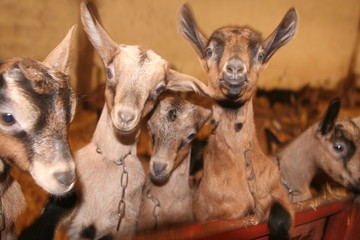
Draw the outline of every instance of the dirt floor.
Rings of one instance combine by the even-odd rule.
[[[266,127],[276,134],[280,141],[284,142],[289,141],[298,135],[308,127],[321,118],[330,100],[336,97],[341,97],[342,103],[341,115],[351,118],[360,115],[360,90],[354,89],[344,94],[334,91],[328,91],[306,87],[297,92],[292,91],[280,90],[268,91],[258,90],[257,95],[254,99],[255,119],[259,140],[264,151],[268,154],[268,146],[264,131]],[[72,151],[76,151],[90,141],[93,132],[95,128],[98,117],[103,105],[103,92],[104,88],[101,87],[88,97],[84,96],[79,96],[79,106],[74,120],[69,129],[69,140]],[[12,173],[21,185],[27,201],[27,206],[17,221],[16,226],[16,232],[21,232],[23,228],[31,224],[36,217],[40,214],[42,208],[48,197],[47,193],[35,184],[30,175],[20,172],[15,168]],[[138,147],[138,154],[147,155],[151,153],[151,148],[146,134],[142,134]],[[194,100],[199,104],[210,107],[211,103],[209,100],[192,94],[182,95],[188,99]],[[60,231],[55,239],[66,239],[65,235]],[[204,129],[204,133],[200,134],[199,139],[207,135]]]

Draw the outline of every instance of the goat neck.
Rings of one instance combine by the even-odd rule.
[[[104,159],[111,161],[118,162],[122,158],[129,154],[136,156],[136,143],[140,132],[140,128],[127,135],[120,134],[113,125],[111,117],[108,111],[106,106],[104,106],[102,113],[94,133],[93,137],[93,141],[96,145],[98,151],[100,151]]]

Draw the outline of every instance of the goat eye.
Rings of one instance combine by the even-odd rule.
[[[333,146],[334,150],[340,152],[344,150],[344,146],[343,145],[339,143],[335,143]]]
[[[14,124],[15,122],[15,120],[12,114],[8,113],[4,113],[6,114],[2,114],[2,119],[3,123],[5,123],[6,125],[10,125],[9,126]]]
[[[213,53],[213,50],[211,48],[207,48],[205,53],[208,58],[212,57]]]
[[[112,72],[110,68],[106,68],[106,74],[108,79],[111,79],[113,76]]]
[[[261,62],[262,61],[264,57],[264,53],[262,52],[260,52],[258,56],[258,62]]]
[[[155,90],[157,95],[158,95],[162,92],[164,91],[165,87],[164,85],[160,85],[160,86],[155,89],[157,90]]]
[[[194,133],[190,133],[192,134],[188,135],[187,139],[190,140],[192,140],[195,136],[197,134]]]

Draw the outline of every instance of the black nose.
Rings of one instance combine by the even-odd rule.
[[[238,78],[238,76],[243,74],[245,71],[245,66],[243,62],[238,58],[237,57],[233,57],[227,62],[225,70],[227,75],[229,75],[230,78],[234,79]]]
[[[58,181],[58,182],[65,186],[69,186],[74,182],[75,178],[75,172],[73,171],[67,171],[63,172],[56,172],[55,171],[54,176]]]
[[[153,165],[153,169],[154,175],[158,175],[157,176],[162,174],[165,170],[167,166],[167,164],[163,163],[154,163]]]

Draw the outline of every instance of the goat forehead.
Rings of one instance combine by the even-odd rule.
[[[248,27],[239,27],[234,26],[230,27],[227,27],[221,28],[217,30],[213,33],[209,39],[210,41],[213,39],[218,39],[224,42],[227,46],[236,47],[240,48],[245,49],[252,45],[257,44],[261,44],[262,40],[261,34],[253,30]]]
[[[149,121],[150,125],[153,125],[155,129],[159,129],[163,134],[168,132],[172,133],[177,132],[181,132],[185,130],[193,128],[195,124],[196,120],[193,115],[194,113],[194,106],[189,104],[184,104],[184,102],[178,99],[170,100],[166,99],[161,102]]]
[[[29,130],[35,128],[40,129],[50,122],[49,115],[56,115],[57,126],[63,126],[62,122],[67,118],[70,119],[70,110],[72,98],[71,99],[72,91],[70,87],[64,74],[47,68],[40,63],[34,60],[17,58],[13,59],[1,66],[0,75],[4,81],[0,91],[0,95],[2,100],[1,105],[2,111],[7,111],[14,114],[16,119],[24,129]]]
[[[337,128],[342,130],[342,132],[348,139],[352,139],[355,143],[360,145],[360,129],[358,125],[352,121],[350,119],[350,121],[346,119],[344,120],[337,121],[336,126]]]
[[[223,52],[221,55],[222,61],[226,61],[230,58],[236,55],[242,59],[246,62],[253,57],[254,57],[262,43],[262,38],[260,34],[251,29],[247,27],[238,27],[227,27],[221,28],[215,31],[209,39],[209,45],[213,44],[216,46],[221,46]]]
[[[165,75],[167,66],[167,62],[151,50],[143,51],[139,47],[135,46],[121,46],[119,53],[114,60],[114,70],[118,80],[118,85],[121,85],[124,89],[128,89],[134,87],[140,91],[147,91],[155,86],[160,82],[165,80]]]

